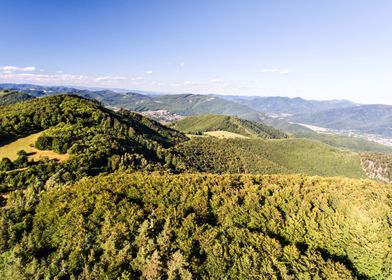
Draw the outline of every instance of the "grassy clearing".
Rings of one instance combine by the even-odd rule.
[[[21,150],[25,150],[29,154],[29,158],[35,161],[37,161],[45,157],[51,159],[55,159],[60,161],[64,161],[69,158],[69,154],[59,154],[55,152],[47,150],[42,151],[35,148],[34,145],[38,138],[42,132],[36,133],[19,139],[15,141],[0,147],[0,159],[6,157],[12,160],[16,160],[18,156],[17,152]]]
[[[250,138],[240,134],[227,131],[210,131],[203,133],[206,135],[215,137],[223,139],[229,139],[240,138],[245,139]]]

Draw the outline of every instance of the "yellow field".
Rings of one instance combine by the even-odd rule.
[[[25,150],[29,154],[29,158],[35,161],[39,160],[45,157],[52,159],[56,159],[60,161],[64,161],[69,158],[69,154],[59,154],[52,151],[42,151],[35,148],[33,146],[41,133],[36,133],[23,138],[21,138],[13,142],[6,145],[0,147],[0,159],[6,157],[12,160],[18,159],[17,152],[21,150]]]
[[[219,138],[229,139],[236,138],[250,138],[236,133],[225,131],[208,131],[210,132],[206,132],[203,134]]]

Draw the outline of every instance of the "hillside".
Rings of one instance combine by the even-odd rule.
[[[0,107],[0,138],[2,142],[0,146],[9,145],[24,137],[41,132],[34,146],[40,150],[53,151],[59,154],[70,154],[69,159],[48,173],[57,171],[61,169],[65,177],[58,180],[75,180],[87,175],[94,175],[104,172],[111,172],[121,169],[157,169],[164,168],[175,169],[170,148],[176,144],[187,139],[183,134],[139,115],[128,111],[113,112],[101,106],[98,102],[73,95],[58,95],[50,97],[41,98],[9,106]],[[14,163],[15,167],[25,167],[31,165],[26,157],[22,155]],[[6,183],[14,180],[12,174],[3,180],[5,190],[12,184]],[[3,167],[7,170],[12,169],[7,162],[2,161]],[[40,164],[34,168],[40,168]],[[19,175],[24,177],[23,172]]]
[[[100,176],[61,188],[53,188],[42,194],[38,203],[34,206],[25,202],[17,203],[12,211],[13,220],[0,219],[1,229],[8,228],[0,237],[0,274],[7,279],[55,278],[112,279],[167,279],[221,279],[223,274],[229,279],[259,278],[272,279],[387,279],[392,273],[390,234],[392,229],[390,223],[392,209],[390,201],[392,190],[389,186],[369,181],[342,179],[324,179],[298,175],[292,176],[204,175],[194,174],[184,175],[130,174],[119,173],[108,176]],[[26,201],[34,199],[34,190],[26,196]],[[16,233],[24,227],[23,237]],[[26,222],[16,227],[19,219]]]
[[[124,104],[125,108],[135,111],[147,111],[166,110],[172,113],[186,116],[193,115],[205,114],[209,113],[214,114],[218,114],[233,115],[241,117],[242,116],[252,120],[259,121],[263,120],[265,118],[264,114],[256,111],[246,106],[233,102],[225,100],[221,98],[204,95],[188,94],[174,94],[172,95],[161,95],[154,97],[152,97],[148,100],[142,100],[137,103],[128,104]]]
[[[374,153],[362,153],[361,156],[361,164],[366,173],[369,178],[375,179],[379,181],[391,184],[392,182],[392,154]]]
[[[247,137],[254,137],[267,139],[286,138],[286,134],[269,126],[264,125],[260,123],[241,119],[237,117],[231,116],[207,114],[208,115],[200,115],[187,117],[179,121],[175,122],[172,126],[174,128],[185,133],[194,134],[200,134],[211,131],[226,131],[238,134]]]
[[[13,104],[28,100],[32,99],[33,97],[25,93],[13,91],[5,90],[4,91],[0,91],[0,106],[10,105]]]
[[[324,127],[341,130],[351,130],[365,133],[376,134],[386,136],[392,136],[392,106],[388,105],[363,105],[349,108],[337,109],[320,112],[316,114],[309,114],[293,117],[293,120],[302,123],[311,124]]]
[[[303,173],[309,175],[332,176],[338,176],[356,178],[367,178],[361,167],[360,156],[355,153],[342,151],[316,141],[292,138],[292,139],[269,140],[255,139],[218,139],[211,137],[199,137],[180,144],[176,148],[180,157],[186,165],[188,169],[194,172],[227,173],[279,174],[290,173]]]

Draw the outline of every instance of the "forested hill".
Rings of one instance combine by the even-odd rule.
[[[123,107],[134,111],[164,110],[184,116],[204,114],[210,113],[213,114],[218,114],[233,115],[256,121],[263,121],[266,117],[264,114],[252,109],[247,106],[243,105],[217,97],[193,94],[172,94],[170,95],[161,95],[147,99],[140,100],[139,102],[134,103],[124,104]]]
[[[21,92],[16,91],[4,90],[5,91],[0,91],[0,106],[2,106],[14,104],[34,98],[28,94]]]
[[[256,138],[252,139],[218,139],[214,137],[195,137],[188,141],[184,142],[176,146],[176,151],[189,170],[195,172],[204,172],[226,174],[227,173],[280,174],[289,173],[302,173],[308,175],[331,176],[339,176],[353,178],[367,178],[361,167],[361,157],[356,153],[343,151],[313,140],[293,138],[289,139],[265,140]]]
[[[185,133],[196,134],[200,134],[211,131],[227,131],[251,138],[260,138],[269,139],[284,138],[288,137],[285,133],[266,125],[232,116],[208,114],[206,115],[190,116],[174,123],[172,127]]]
[[[311,178],[300,175],[291,176],[205,175],[195,174],[181,175],[133,174],[118,173],[110,176],[103,176],[81,181],[71,186],[51,189],[39,195],[40,201],[32,208],[31,201],[35,199],[34,191],[26,192],[26,199],[18,201],[9,212],[8,219],[1,219],[0,254],[0,275],[7,279],[223,279],[388,279],[392,274],[391,218],[392,209],[390,200],[392,187],[366,180]],[[27,212],[22,223],[15,223]],[[16,234],[25,226],[23,234]]]
[[[59,153],[67,153],[71,155],[71,159],[68,165],[72,165],[71,171],[91,174],[95,174],[104,171],[116,170],[122,166],[146,166],[150,164],[170,164],[171,156],[167,149],[182,141],[187,139],[183,134],[144,117],[138,114],[127,111],[113,112],[103,107],[96,101],[72,95],[59,95],[33,100],[13,105],[0,107],[0,138],[3,144],[34,133],[43,132],[34,145],[40,150],[53,150]]]

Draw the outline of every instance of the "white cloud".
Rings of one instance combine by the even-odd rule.
[[[28,72],[35,71],[36,69],[36,67],[32,66],[25,67],[9,66],[0,66],[0,71],[11,72]]]
[[[154,72],[152,70],[148,70],[146,71],[145,72],[145,73],[150,75],[151,74]]]
[[[285,75],[289,74],[289,69],[281,69],[280,74],[284,74]]]
[[[289,74],[289,69],[285,68],[283,69],[274,68],[270,69],[262,69],[261,72],[264,73],[274,73],[286,75]]]
[[[97,81],[108,81],[112,82],[113,81],[124,80],[128,80],[128,78],[127,77],[115,76],[105,76],[101,77],[98,77],[94,79]]]
[[[185,65],[185,63],[183,62],[182,63],[181,61],[180,66],[182,69]]]
[[[126,77],[116,76],[101,76],[97,77],[84,75],[80,75],[60,73],[53,74],[31,73],[8,72],[0,73],[0,80],[8,82],[26,82],[35,83],[69,85],[75,84],[76,85],[96,85],[94,84],[103,85],[110,85],[119,81],[130,80]]]
[[[63,74],[65,72],[63,70],[59,70],[55,72],[58,74]]]
[[[215,79],[210,79],[210,83],[221,83],[224,81],[220,79],[217,79],[213,78]]]
[[[189,85],[194,86],[195,85],[199,85],[199,83],[192,81],[187,80],[189,81],[184,81],[183,84],[185,85]]]

